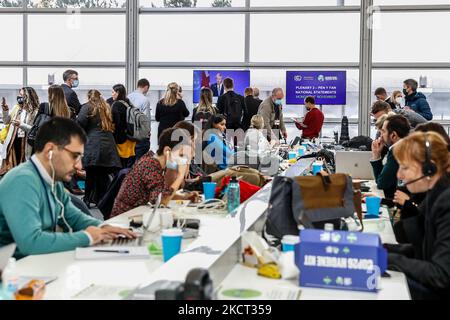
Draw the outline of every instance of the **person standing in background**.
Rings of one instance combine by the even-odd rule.
[[[71,111],[71,119],[75,119],[79,112],[81,108],[81,104],[80,103],[77,95],[73,88],[77,88],[79,85],[78,72],[74,70],[68,69],[63,74],[63,79],[64,83],[61,85],[63,89],[67,104]]]
[[[88,95],[88,102],[82,106],[77,119],[78,124],[84,129],[87,135],[87,143],[85,144],[84,155],[82,160],[83,166],[86,172],[86,184],[84,202],[89,208],[91,203],[98,204],[99,200],[105,195],[109,184],[109,179],[108,175],[117,171],[121,168],[121,162],[115,145],[113,133],[114,127],[111,109],[104,99],[101,97],[101,93],[97,90],[89,90]]]
[[[267,134],[267,138],[269,142],[273,139],[279,140],[281,135],[287,140],[287,133],[285,125],[284,120],[282,109],[282,105],[284,96],[283,88],[273,88],[271,96],[264,100],[259,107],[258,114],[262,116],[264,120],[264,124]]]
[[[253,88],[249,87],[245,89],[244,94],[245,96],[244,101],[246,106],[247,112],[244,116],[243,121],[243,125],[244,131],[246,131],[250,128],[251,124],[251,120],[253,116],[255,116],[258,112],[259,107],[261,103],[259,99],[259,101],[254,98],[254,92]]]
[[[165,129],[172,128],[177,122],[182,121],[190,114],[183,100],[179,98],[179,84],[173,82],[168,85],[164,98],[159,101],[156,108],[155,116],[155,120],[159,122],[158,131],[158,139],[161,134]]]
[[[114,138],[117,145],[117,149],[121,162],[123,168],[127,168],[131,167],[133,162],[134,162],[136,142],[129,140],[127,134],[127,109],[130,108],[131,104],[130,100],[127,98],[126,89],[122,84],[117,84],[113,86],[112,95],[114,102],[111,109],[112,113],[113,122],[115,127],[114,132]]]
[[[403,82],[403,91],[405,98],[405,109],[413,111],[419,114],[427,120],[430,121],[434,118],[430,107],[424,94],[420,92],[417,92],[418,84],[414,79],[408,79]]]
[[[149,121],[151,121],[151,108],[149,99],[147,97],[149,91],[150,85],[149,81],[144,78],[138,81],[136,90],[128,95],[128,99],[131,101],[132,105],[136,107],[143,113],[148,117]],[[149,139],[144,140],[137,143],[135,151],[136,155],[135,161],[139,160],[142,156],[150,150],[150,131],[149,134]]]
[[[260,92],[259,88],[255,87],[253,87],[253,96],[256,101],[260,104],[262,103],[262,100],[259,98]]]
[[[316,107],[315,103],[315,99],[312,95],[305,98],[304,102],[307,112],[307,113],[303,121],[293,120],[297,128],[302,131],[302,138],[311,139],[318,138],[322,129],[323,124],[324,120],[324,115],[321,110]]]

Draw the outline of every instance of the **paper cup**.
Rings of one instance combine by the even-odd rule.
[[[287,235],[285,235],[282,239],[281,241],[282,245],[282,250],[283,252],[294,251],[295,245],[299,243],[300,241],[300,240],[299,236]]]
[[[215,197],[216,182],[203,182],[203,189],[205,200],[214,199]]]
[[[302,157],[303,156],[304,156],[306,152],[306,148],[304,146],[300,146],[297,151],[298,152],[298,156]]]
[[[165,263],[169,260],[174,256],[180,252],[183,233],[182,229],[173,228],[171,229],[166,229],[162,231],[162,237],[161,235],[162,242],[163,258]]]
[[[368,216],[377,217],[379,216],[379,212],[381,203],[381,198],[377,197],[366,197],[366,201],[367,213]]]
[[[313,175],[317,175],[317,173],[319,173],[323,168],[323,162],[321,161],[315,161],[312,166],[313,171]]]
[[[289,160],[296,159],[297,155],[297,152],[293,151],[290,151],[289,154]]]

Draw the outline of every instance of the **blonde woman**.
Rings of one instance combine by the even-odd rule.
[[[49,100],[48,105],[48,110],[51,117],[57,117],[70,118],[71,114],[70,109],[67,104],[64,93],[63,88],[59,85],[51,85],[48,89],[48,96]]]
[[[103,98],[98,90],[89,90],[87,97],[89,101],[83,105],[78,116],[77,121],[85,131],[88,138],[84,148],[83,167],[86,172],[85,196],[83,201],[89,206],[91,202],[97,204],[106,192],[109,183],[109,179],[108,175],[117,171],[121,166],[120,159],[116,148],[113,134],[114,128],[111,109]]]
[[[9,108],[7,104],[2,105],[3,111],[3,121],[8,128],[8,132],[5,139],[1,156],[2,162],[0,171],[0,175],[3,175],[11,169],[31,157],[32,151],[31,146],[27,144],[27,133],[31,128],[38,111],[39,103],[39,99],[34,89],[30,87],[24,87],[19,91],[19,95],[17,98],[17,103],[9,114]]]
[[[200,92],[200,100],[198,105],[193,111],[192,122],[202,122],[202,129],[206,129],[205,128],[209,120],[213,115],[217,114],[218,110],[213,103],[213,91],[207,87],[203,87]]]
[[[155,116],[155,120],[159,122],[158,131],[158,138],[165,129],[171,128],[177,123],[184,120],[190,113],[187,108],[186,105],[182,99],[179,99],[179,84],[173,82],[168,85],[164,98],[158,102],[156,109]]]
[[[270,154],[272,148],[266,137],[267,137],[267,133],[263,133],[264,127],[264,118],[260,115],[255,115],[251,118],[251,122],[250,129],[246,133],[244,144],[247,151],[254,155],[258,155],[259,158],[263,158]]]

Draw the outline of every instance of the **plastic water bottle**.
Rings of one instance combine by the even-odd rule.
[[[7,265],[4,270],[2,274],[2,283],[4,293],[13,294],[18,290],[18,286],[19,278],[16,265],[16,259],[14,258],[10,258]]]
[[[234,211],[239,207],[240,203],[240,187],[236,177],[232,177],[232,178],[229,184],[227,192],[227,208],[229,213],[230,213]]]

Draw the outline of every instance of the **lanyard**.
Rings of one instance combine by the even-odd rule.
[[[49,196],[47,192],[47,189],[46,184],[44,180],[41,175],[37,166],[33,161],[34,160],[30,160],[37,172],[43,187],[46,193],[47,197],[47,201],[50,212],[51,210],[51,206]],[[56,222],[57,218],[51,211],[51,217],[53,229],[56,231],[57,221]],[[56,208],[56,203],[55,206]]]

